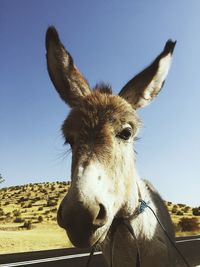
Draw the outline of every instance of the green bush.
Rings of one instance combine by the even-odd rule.
[[[46,215],[50,213],[50,210],[45,210],[44,213],[44,215]]]
[[[58,205],[57,204],[57,202],[50,199],[47,200],[47,205],[45,206],[50,207]]]
[[[39,216],[38,218],[38,222],[42,222],[43,220],[43,216]]]
[[[13,222],[16,223],[20,223],[24,222],[24,219],[21,217],[16,217]]]
[[[18,203],[24,202],[28,201],[28,198],[22,197],[21,197],[18,199]]]
[[[57,212],[57,208],[53,208],[52,210],[51,208],[51,212]]]
[[[191,207],[187,206],[185,207],[181,210],[185,213],[189,212],[190,208]]]
[[[41,197],[37,196],[33,198],[32,197],[32,202],[34,202],[34,203],[41,200]]]
[[[28,230],[32,229],[32,221],[30,220],[26,221],[25,220],[23,227],[27,229]]]
[[[177,204],[178,206],[182,208],[186,206],[185,204],[179,204],[181,203]]]
[[[21,208],[25,208],[26,206],[26,205],[23,201],[21,204]]]
[[[183,217],[185,218],[181,218],[178,224],[183,232],[186,231],[195,231],[200,230],[198,219],[194,217],[193,218]]]
[[[192,214],[195,216],[200,216],[200,207],[198,208],[193,208],[192,210]]]
[[[171,212],[175,214],[177,213],[177,207],[173,207]]]
[[[3,209],[1,207],[0,209],[0,216],[4,216],[5,214]]]
[[[20,217],[21,213],[19,210],[15,210],[14,209],[13,214],[15,217]]]
[[[181,216],[184,214],[183,212],[179,210],[180,211],[177,211],[176,215]]]

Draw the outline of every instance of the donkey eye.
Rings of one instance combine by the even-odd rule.
[[[125,128],[115,136],[119,138],[120,138],[124,140],[127,140],[131,137],[132,133],[132,129],[130,127],[126,127],[128,128]]]

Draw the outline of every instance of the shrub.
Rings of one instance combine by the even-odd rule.
[[[13,222],[16,223],[20,223],[24,222],[24,219],[21,217],[16,217]]]
[[[45,206],[49,207],[56,206],[58,204],[56,202],[50,199],[47,200],[47,205]]]
[[[27,192],[27,198],[29,199],[31,195],[30,191],[28,194]]]
[[[0,216],[4,216],[5,214],[3,209],[1,207],[0,209]]]
[[[196,231],[200,229],[198,221],[198,219],[194,217],[193,218],[189,218],[186,217],[182,218],[181,218],[178,224],[181,228],[182,231]]]
[[[33,198],[32,197],[32,202],[36,202],[41,200],[41,197],[37,196]]]
[[[29,198],[22,197],[21,196],[19,200],[18,198],[18,203],[24,202],[29,200],[27,199]]]
[[[7,212],[9,213],[6,213],[6,217],[11,217],[11,212]]]
[[[14,210],[13,213],[14,216],[19,217],[21,214],[22,213],[18,210]]]
[[[176,215],[181,216],[184,214],[182,211],[177,211]]]
[[[41,205],[38,209],[38,211],[42,211],[43,209],[43,207]]]
[[[195,216],[200,216],[200,207],[198,208],[193,208],[192,210],[192,214]]]
[[[57,208],[53,208],[52,210],[51,208],[51,212],[57,212]]]
[[[56,189],[55,185],[52,185],[51,187],[51,191],[55,191]]]
[[[175,207],[173,207],[171,212],[175,214],[177,213],[177,208]]]
[[[46,189],[43,188],[40,190],[42,194],[43,192],[45,195],[49,193],[48,192]]]
[[[38,222],[42,222],[43,221],[43,217],[41,216],[38,217]]]
[[[28,230],[32,229],[32,221],[30,220],[26,221],[25,220],[23,227],[27,229]]]
[[[21,193],[25,192],[26,190],[25,186],[22,186],[21,191]]]
[[[187,206],[182,209],[184,213],[185,213],[189,212],[190,208],[191,207]]]
[[[44,215],[46,215],[50,213],[50,210],[45,210]]]
[[[187,206],[184,204],[179,204],[181,203],[177,204],[180,208],[181,206],[181,208]]]

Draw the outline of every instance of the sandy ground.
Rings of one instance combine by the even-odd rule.
[[[65,231],[60,228],[55,224],[47,224],[43,223],[36,226],[38,227],[30,230],[22,230],[18,231],[14,230],[10,231],[6,230],[0,230],[0,254],[19,252],[35,251],[40,250],[71,247],[72,246],[65,233]]]

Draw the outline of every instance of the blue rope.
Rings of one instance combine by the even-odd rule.
[[[140,205],[138,209],[138,213],[140,214],[143,213],[148,206],[149,203],[150,205],[150,201],[147,202],[147,203],[143,200],[139,199]]]

